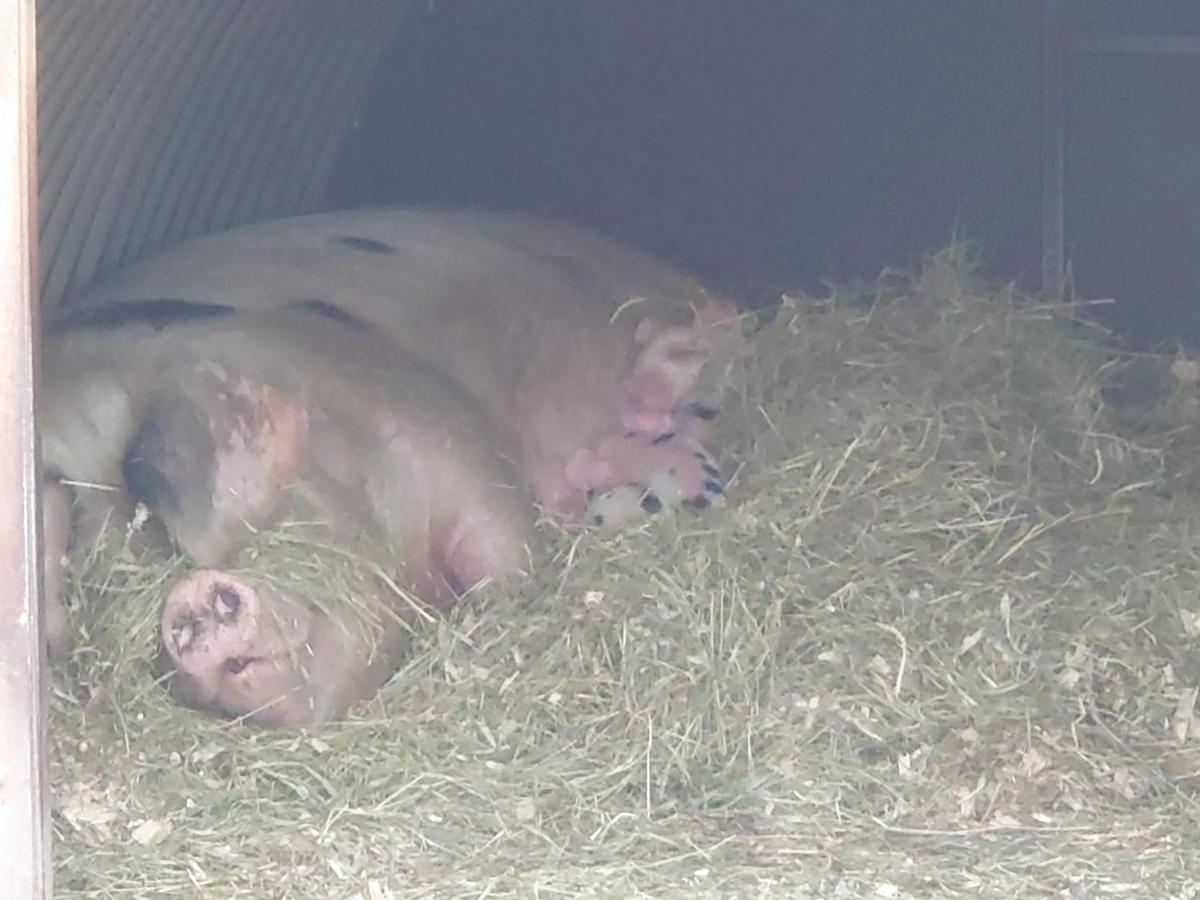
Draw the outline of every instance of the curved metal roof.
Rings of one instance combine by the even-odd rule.
[[[41,300],[47,312],[100,275],[132,259],[196,235],[255,220],[311,211],[318,203],[361,90],[408,7],[408,0],[101,0],[37,0]]]

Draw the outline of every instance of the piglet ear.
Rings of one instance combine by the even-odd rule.
[[[708,350],[695,327],[669,327],[660,331],[644,343],[631,373],[623,382],[624,388],[639,412],[667,412],[673,409],[692,391],[708,358]]]
[[[658,329],[659,325],[649,318],[643,318],[639,322],[635,329],[634,335],[635,341],[638,345],[642,345],[646,344]]]

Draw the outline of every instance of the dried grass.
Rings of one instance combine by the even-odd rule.
[[[1191,473],[1196,385],[1171,386],[1166,360],[1124,357],[1065,312],[976,278],[960,245],[929,258],[915,273],[887,272],[874,284],[832,288],[828,297],[787,299],[738,365],[739,395],[722,418],[719,446],[741,465],[726,506],[705,514],[662,518],[616,539],[545,526],[538,578],[467,605],[452,621],[418,625],[413,660],[349,721],[295,735],[260,732],[173,707],[153,678],[157,602],[180,563],[139,556],[121,541],[74,572],[80,639],[51,711],[57,883],[63,897],[797,897],[1194,897],[1200,895],[1200,746],[1194,719],[1200,676],[1200,511]],[[313,575],[352,586],[355,572],[336,565]]]

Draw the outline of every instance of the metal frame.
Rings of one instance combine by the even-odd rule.
[[[1043,82],[1042,229],[1043,252],[1042,271],[1042,288],[1049,297],[1063,300],[1066,287],[1065,229],[1065,69],[1069,53],[1109,53],[1150,56],[1179,55],[1200,56],[1200,36],[1125,33],[1067,32],[1065,25],[1066,0],[1043,0],[1042,11]]]
[[[1042,30],[1043,66],[1042,232],[1043,248],[1042,271],[1042,288],[1047,295],[1056,299],[1063,298],[1065,287],[1065,109],[1065,71],[1064,60],[1065,0],[1044,0]]]
[[[51,895],[50,822],[48,813],[45,750],[44,670],[40,593],[39,483],[34,422],[36,237],[37,227],[35,45],[35,0],[13,0],[0,4],[0,185],[0,518],[0,735],[0,841],[4,861],[0,896],[41,900]]]

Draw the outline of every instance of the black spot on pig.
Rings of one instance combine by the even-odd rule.
[[[223,304],[185,300],[177,298],[149,299],[125,301],[72,314],[52,325],[50,331],[65,331],[89,329],[114,329],[133,324],[144,324],[158,331],[170,325],[230,315],[236,311],[234,307]]]
[[[294,311],[311,313],[336,322],[361,330],[369,330],[370,326],[362,320],[353,316],[341,308],[326,301],[315,299],[296,301],[289,304],[287,308]]]
[[[377,240],[355,236],[343,236],[336,238],[339,242],[353,249],[365,252],[379,254],[395,254],[396,248],[391,245]]]

